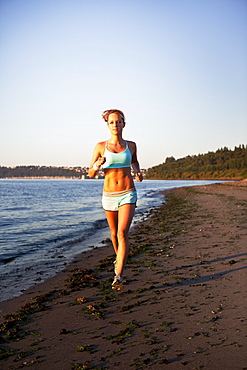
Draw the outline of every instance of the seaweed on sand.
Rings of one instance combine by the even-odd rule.
[[[61,294],[61,291],[53,290],[46,294],[36,296],[31,302],[27,303],[20,308],[17,312],[11,314],[3,315],[4,321],[0,325],[0,342],[4,343],[12,341],[18,341],[22,339],[27,335],[34,334],[24,329],[23,325],[31,320],[31,316],[35,313],[49,309],[49,306],[46,305],[47,302],[50,302],[56,298]]]
[[[74,291],[79,290],[84,287],[92,286],[96,286],[100,283],[96,280],[100,279],[100,276],[94,274],[92,270],[84,269],[80,269],[79,268],[70,271],[74,273],[70,275],[67,279],[69,288]]]

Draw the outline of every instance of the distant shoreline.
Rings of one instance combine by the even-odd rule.
[[[30,176],[32,177],[25,176],[21,176],[19,177],[0,177],[0,180],[19,180],[23,179],[28,180],[34,180],[38,179],[42,180],[47,179],[55,179],[60,180],[58,179],[64,180],[68,179],[69,180],[90,180],[90,178],[84,177],[86,178],[76,177],[56,176]],[[153,181],[151,180],[171,181],[192,181],[190,180],[197,181],[246,181],[247,179],[243,178],[198,178],[194,179],[190,178],[179,178],[181,179],[173,178],[166,179],[156,178],[145,178],[144,176],[144,180],[148,180]],[[103,179],[105,177],[101,176],[100,177],[92,179],[91,180]]]
[[[0,178],[1,179],[11,180],[11,179],[15,180],[16,178],[16,180],[21,179],[31,179],[29,180],[36,179],[42,179],[40,180],[45,179],[75,179],[80,180],[82,179],[78,177],[74,177],[58,176],[39,176],[35,177],[35,176],[30,177],[26,177],[22,176],[24,177],[4,177]]]

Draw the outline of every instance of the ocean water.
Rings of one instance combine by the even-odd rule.
[[[64,268],[78,254],[95,246],[104,246],[103,242],[109,235],[106,219],[101,204],[101,196],[104,180],[16,180],[0,179],[0,302],[21,295],[23,291],[53,276]],[[138,222],[149,209],[158,206],[164,201],[164,197],[159,192],[169,188],[207,184],[215,181],[147,180],[136,184],[138,195],[138,205],[133,223]]]

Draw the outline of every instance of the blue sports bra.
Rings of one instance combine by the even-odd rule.
[[[102,165],[103,170],[104,169],[118,168],[131,167],[132,155],[128,147],[128,144],[126,140],[126,147],[124,151],[119,153],[115,153],[111,152],[107,147],[108,143],[107,141],[104,154],[104,157],[106,158],[106,162]]]

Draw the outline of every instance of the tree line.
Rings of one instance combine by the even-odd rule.
[[[146,179],[227,179],[242,179],[247,178],[247,146],[242,144],[232,150],[226,147],[219,149],[215,152],[208,152],[207,154],[189,155],[183,158],[177,159],[173,157],[167,157],[164,163],[155,166],[148,169],[146,175]]]
[[[58,177],[65,178],[63,177],[70,178],[81,178],[82,174],[86,173],[86,169],[79,167],[69,167],[71,168],[65,167],[39,166],[29,165],[31,166],[26,166],[6,167],[0,166],[0,178],[29,178]]]
[[[246,146],[242,144],[232,150],[226,147],[219,149],[215,152],[209,152],[205,154],[189,155],[183,158],[177,159],[173,157],[167,157],[164,163],[152,167],[147,170],[145,178],[150,179],[235,179],[242,179],[247,178],[247,144]],[[24,166],[8,167],[0,166],[0,178],[42,178],[46,177],[69,178],[81,178],[82,176],[87,174],[87,167],[67,167],[39,166],[31,165],[29,166]]]

